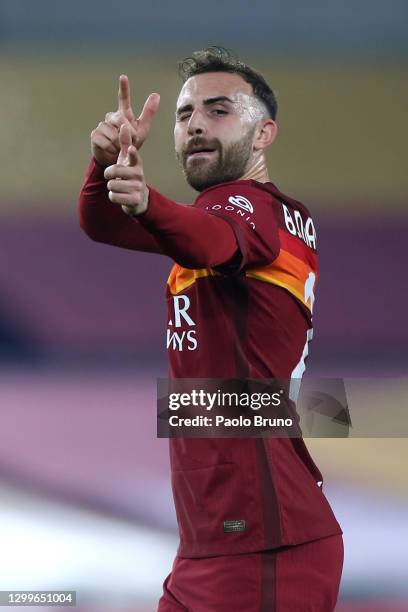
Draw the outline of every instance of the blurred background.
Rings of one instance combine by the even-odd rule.
[[[63,4],[48,0],[0,2],[0,165],[1,171],[0,246],[0,589],[77,589],[78,610],[154,611],[177,547],[176,524],[170,488],[167,441],[156,439],[156,377],[166,375],[164,289],[171,261],[93,243],[79,230],[76,201],[90,155],[89,133],[117,103],[117,78],[122,72],[130,76],[134,109],[140,108],[149,92],[159,91],[163,102],[142,156],[148,181],[167,195],[189,202],[195,194],[185,185],[174,158],[172,136],[175,101],[180,87],[175,64],[194,50],[214,44],[227,46],[263,73],[278,95],[279,138],[269,154],[270,179],[283,191],[309,205],[318,227],[321,273],[315,312],[315,332],[307,375],[345,377],[351,409],[380,410],[391,420],[394,407],[407,408],[407,238],[408,226],[407,117],[408,3],[404,0],[316,1],[226,0],[151,2],[85,0]],[[408,611],[408,493],[408,443],[403,437],[384,438],[312,439],[306,441],[325,478],[325,491],[344,530],[345,560],[338,612]]]

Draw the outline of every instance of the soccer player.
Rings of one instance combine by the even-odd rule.
[[[168,321],[167,340],[170,376],[174,378],[302,378],[312,332],[312,313],[317,272],[316,233],[310,213],[304,205],[284,194],[269,179],[264,152],[276,139],[276,97],[262,76],[223,48],[214,47],[196,52],[179,66],[184,81],[177,101],[174,136],[176,154],[188,183],[199,193],[192,205],[177,204],[146,184],[140,151],[159,103],[159,94],[150,94],[138,120],[132,110],[128,77],[120,76],[118,111],[109,113],[91,134],[92,157],[80,195],[80,225],[91,239],[124,248],[167,255],[175,261],[167,282]],[[175,438],[170,440],[172,486],[181,541],[170,573],[164,583],[158,612],[329,612],[335,609],[343,563],[343,545],[341,529],[322,490],[323,478],[301,438]]]

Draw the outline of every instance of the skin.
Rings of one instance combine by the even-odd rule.
[[[277,125],[272,119],[268,118],[263,104],[254,97],[251,85],[235,73],[202,73],[190,78],[184,84],[177,101],[176,119],[174,133],[176,154],[188,182],[198,190],[226,180],[251,179],[261,182],[269,181],[265,153],[276,137]],[[109,113],[91,134],[92,154],[101,165],[108,165],[104,172],[111,202],[121,206],[125,212],[133,216],[144,213],[148,207],[149,191],[144,178],[143,165],[139,150],[148,135],[153,117],[159,107],[159,94],[151,94],[146,101],[140,116],[136,119],[131,106],[129,81],[125,74],[119,79],[118,110],[114,113]]]
[[[203,175],[211,180],[212,171],[217,176],[216,168],[217,164],[222,164],[222,158],[228,157],[228,151],[236,150],[238,156],[231,155],[230,163],[234,166],[228,176],[221,172],[211,184],[216,184],[227,180],[252,179],[262,182],[269,181],[264,150],[274,141],[277,130],[276,123],[267,117],[266,108],[253,95],[251,86],[240,75],[227,73],[205,73],[188,79],[181,90],[177,103],[176,120],[174,134],[176,155],[182,165],[184,173],[189,183],[196,188],[195,179]],[[216,149],[208,153],[194,153],[194,147]]]

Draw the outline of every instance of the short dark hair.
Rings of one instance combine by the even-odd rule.
[[[271,118],[275,120],[277,113],[277,102],[275,94],[261,74],[241,61],[235,53],[223,47],[217,46],[212,46],[208,48],[194,52],[191,57],[186,58],[178,63],[178,70],[183,82],[196,75],[211,72],[226,72],[238,74],[247,82],[251,85],[255,96],[265,105]]]

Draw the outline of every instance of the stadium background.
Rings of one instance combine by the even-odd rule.
[[[151,90],[162,94],[161,108],[142,152],[147,179],[166,194],[185,202],[193,197],[180,175],[173,155],[172,128],[175,100],[179,86],[175,63],[196,49],[216,43],[231,47],[266,76],[278,94],[280,132],[269,158],[270,177],[282,190],[308,204],[317,220],[321,272],[308,376],[343,376],[353,389],[354,404],[369,416],[372,410],[387,419],[407,405],[406,251],[408,174],[406,169],[408,14],[405,0],[345,2],[229,2],[97,2],[93,0],[60,4],[45,0],[0,3],[0,141],[1,193],[0,216],[0,552],[0,589],[77,589],[80,610],[153,611],[178,543],[168,473],[167,441],[155,439],[155,378],[166,373],[164,287],[171,261],[94,244],[78,228],[76,201],[89,157],[89,134],[107,111],[116,109],[117,75],[127,72],[131,81],[134,107],[139,108]],[[376,438],[310,439],[307,444],[325,476],[325,490],[344,529],[346,556],[338,611],[380,612],[408,610],[407,441],[403,437],[383,438],[380,429]]]

